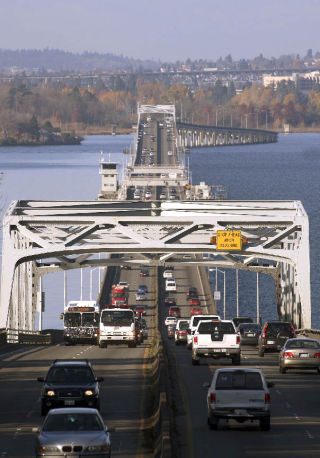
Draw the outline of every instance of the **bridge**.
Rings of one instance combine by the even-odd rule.
[[[166,329],[163,323],[166,315],[163,269],[169,266],[173,268],[177,286],[174,296],[183,316],[190,317],[190,308],[186,300],[186,291],[189,285],[197,287],[203,313],[217,313],[217,303],[213,298],[209,278],[211,269],[233,269],[268,275],[273,279],[276,299],[276,313],[279,319],[292,321],[296,328],[310,329],[311,324],[309,220],[301,201],[233,201],[212,198],[211,185],[199,187],[190,183],[190,173],[185,164],[173,106],[140,106],[135,155],[130,161],[122,182],[116,187],[115,163],[101,162],[102,191],[106,183],[111,187],[96,201],[57,201],[23,200],[12,202],[4,216],[0,314],[0,328],[34,331],[37,327],[37,314],[41,313],[41,279],[48,273],[102,266],[106,268],[105,280],[128,281],[129,304],[135,304],[135,293],[140,282],[147,285],[146,318],[150,336],[146,343],[130,351],[125,347],[101,349],[88,344],[80,348],[57,345],[20,349],[18,354],[0,355],[0,398],[3,408],[0,414],[0,430],[3,436],[2,447],[7,456],[31,456],[34,439],[29,425],[39,422],[39,389],[31,378],[45,374],[49,361],[58,358],[87,358],[92,361],[98,375],[104,375],[106,383],[101,385],[101,411],[109,426],[114,426],[116,430],[112,437],[113,452],[118,456],[173,456],[208,457],[212,455],[212,433],[206,426],[204,382],[209,381],[215,369],[228,363],[209,362],[201,367],[192,367],[190,352],[184,347],[171,345],[166,336]],[[262,368],[269,379],[276,379],[277,387],[272,392],[272,428],[270,433],[254,432],[256,425],[222,425],[220,430],[214,433],[214,446],[219,456],[258,456],[261,449],[269,456],[278,456],[288,452],[292,458],[306,456],[305,451],[318,453],[320,445],[318,408],[314,398],[318,388],[314,375],[279,375],[277,353],[259,358],[256,350],[245,347],[242,351],[242,364]],[[240,232],[242,244],[236,249],[218,247],[218,231]],[[141,267],[147,267],[150,275],[142,280],[139,276]],[[226,428],[230,429],[230,442],[225,440]],[[107,300],[99,295],[101,307],[105,306]]]
[[[181,145],[184,147],[196,147],[242,145],[249,144],[270,143],[277,142],[278,133],[272,131],[260,129],[255,129],[239,128],[219,126],[212,126],[192,124],[177,122],[177,130],[180,140]]]

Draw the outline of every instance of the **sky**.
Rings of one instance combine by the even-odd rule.
[[[320,0],[144,0],[0,0],[0,49],[59,49],[75,52],[93,51],[104,53],[122,54],[128,57],[166,61],[206,58],[215,60],[230,53],[235,61],[241,58],[253,58],[261,53],[266,57],[278,57],[284,54],[299,54],[303,56],[309,48],[320,51]]]

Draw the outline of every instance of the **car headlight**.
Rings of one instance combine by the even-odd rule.
[[[54,446],[39,446],[39,452],[42,453],[48,452],[49,453],[60,452],[60,449],[58,447]]]
[[[97,393],[93,390],[86,390],[84,394],[86,395],[84,396],[92,396],[96,394]]]
[[[85,451],[91,452],[108,451],[110,447],[106,444],[102,445],[91,445],[87,447]]]
[[[46,393],[46,395],[51,397],[54,396],[55,396],[55,391],[53,390],[48,390]]]

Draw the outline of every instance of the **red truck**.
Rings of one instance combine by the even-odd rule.
[[[127,308],[128,306],[128,299],[125,287],[117,285],[113,285],[112,288],[112,292],[111,297],[112,295],[112,301],[111,305],[114,306]]]

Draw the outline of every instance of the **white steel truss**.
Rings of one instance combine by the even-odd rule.
[[[271,275],[275,282],[279,317],[290,320],[298,327],[311,327],[310,271],[309,248],[309,228],[308,217],[300,201],[182,201],[168,202],[96,201],[16,201],[11,203],[3,222],[3,242],[0,317],[0,328],[5,327],[24,329],[34,329],[35,321],[37,282],[42,274],[54,271],[80,268],[95,265],[103,266],[113,264],[173,265],[181,263],[250,270]],[[209,240],[219,230],[240,230],[249,242],[238,252],[218,251]],[[122,253],[123,257],[96,258],[98,253]],[[210,257],[203,257],[202,253],[209,253]]]

